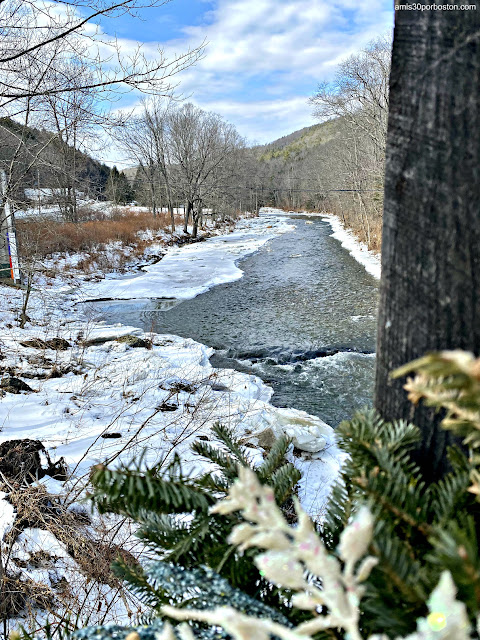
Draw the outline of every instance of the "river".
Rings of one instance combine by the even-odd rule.
[[[272,404],[282,407],[293,407],[318,416],[333,426],[351,415],[354,410],[371,404],[373,385],[378,282],[331,235],[330,225],[320,218],[294,215],[289,220],[296,228],[272,239],[255,253],[243,259],[240,264],[244,274],[240,280],[216,286],[192,299],[179,303],[156,300],[119,300],[95,303],[95,308],[101,319],[131,325],[159,333],[169,333],[192,338],[216,349],[211,361],[214,366],[256,374],[274,388]]]

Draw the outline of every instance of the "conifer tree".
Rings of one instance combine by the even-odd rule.
[[[480,460],[474,451],[480,447],[480,361],[463,352],[447,352],[425,357],[396,372],[399,376],[414,370],[417,374],[406,386],[412,401],[423,401],[446,412],[442,426],[464,437],[466,448],[449,448],[451,471],[432,484],[410,457],[421,435],[418,428],[404,421],[385,422],[374,410],[358,415],[338,428],[339,444],[349,454],[332,495],[330,505],[320,531],[308,527],[304,515],[291,532],[272,514],[251,496],[247,476],[238,484],[237,471],[248,468],[248,462],[232,433],[217,425],[216,432],[229,454],[201,442],[194,447],[222,470],[219,475],[205,474],[196,480],[181,475],[178,459],[169,468],[170,480],[152,470],[111,472],[101,467],[94,472],[95,497],[100,509],[133,516],[141,523],[141,534],[161,558],[185,564],[186,568],[156,562],[144,573],[121,565],[116,569],[153,608],[152,633],[170,633],[161,620],[166,616],[190,621],[196,638],[230,637],[226,631],[218,632],[218,625],[235,630],[234,638],[249,638],[248,629],[262,624],[276,636],[286,638],[297,629],[316,640],[381,639],[479,638],[471,631],[480,617],[480,562],[478,540],[480,517]],[[271,475],[288,445],[281,442],[257,471],[260,481],[274,486],[271,497],[282,503],[297,481],[289,465],[282,465]],[[304,555],[314,535],[323,549],[317,577],[306,570],[304,580],[295,555]],[[340,582],[359,592],[349,604],[349,619],[342,620],[341,593],[327,591],[336,571]],[[322,612],[326,622],[304,619],[314,602],[297,592],[299,583],[322,599],[322,589],[326,590]],[[186,511],[194,514],[189,524],[179,525],[174,515]],[[366,535],[368,544],[361,553],[352,551],[355,561],[349,558],[346,547],[364,544]],[[226,495],[228,508],[212,507],[212,503]],[[95,630],[98,638],[111,638],[109,630]],[[220,612],[232,604],[237,611],[226,617]],[[443,603],[452,620],[446,620],[437,602]],[[183,611],[164,607],[173,603]],[[267,554],[258,555],[259,549],[267,549]],[[290,475],[290,483],[280,481]]]
[[[212,430],[219,444],[198,440],[192,447],[193,451],[211,463],[209,470],[196,478],[183,474],[180,458],[176,455],[167,469],[163,471],[156,467],[144,471],[141,462],[116,469],[110,469],[100,465],[95,467],[91,478],[93,487],[92,498],[100,512],[116,513],[134,519],[140,526],[137,534],[164,563],[162,571],[171,574],[170,563],[198,572],[199,565],[212,569],[222,577],[227,579],[232,588],[239,589],[269,606],[274,606],[280,612],[288,610],[288,594],[279,595],[278,590],[263,578],[253,562],[253,551],[240,555],[227,541],[234,526],[240,522],[240,516],[236,515],[228,518],[211,514],[210,510],[219,498],[225,496],[238,475],[238,465],[252,467],[248,456],[231,429],[217,423]],[[255,469],[261,482],[273,487],[276,501],[287,509],[301,474],[292,464],[285,461],[285,455],[290,445],[290,439],[283,437],[277,440],[261,465]],[[158,578],[152,581],[139,565],[133,567],[120,559],[114,566],[114,571],[159,614],[162,606],[167,603],[182,604],[183,598],[168,592],[164,582],[161,587]],[[218,471],[212,474],[212,463]]]

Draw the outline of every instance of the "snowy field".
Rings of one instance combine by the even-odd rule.
[[[133,327],[97,323],[88,317],[88,305],[74,305],[78,301],[99,298],[191,298],[216,285],[241,278],[240,259],[256,250],[277,235],[293,228],[283,212],[265,208],[259,217],[240,221],[233,232],[192,245],[170,248],[162,260],[129,277],[111,276],[94,283],[79,279],[74,287],[57,278],[34,292],[29,313],[32,321],[19,330],[16,316],[22,300],[22,291],[1,286],[0,319],[0,364],[4,376],[13,374],[31,388],[18,394],[4,393],[0,400],[0,442],[28,438],[42,441],[54,461],[63,456],[72,477],[65,483],[46,478],[38,482],[53,493],[63,495],[69,509],[79,509],[91,466],[102,461],[114,465],[145,455],[144,464],[166,464],[177,451],[187,471],[199,469],[199,460],[189,450],[196,438],[211,439],[211,427],[217,420],[236,429],[253,459],[261,459],[268,441],[285,433],[294,440],[288,457],[303,473],[298,494],[303,505],[314,518],[321,518],[332,482],[338,473],[343,454],[336,447],[333,429],[318,418],[297,410],[272,407],[270,401],[273,391],[258,377],[230,370],[217,370],[210,365],[211,348],[191,340],[171,335],[146,334]],[[78,577],[82,572],[52,533],[36,528],[24,530],[16,542],[9,562],[24,578],[52,586],[64,577],[68,582],[79,582],[78,590],[88,590]],[[90,624],[107,620],[127,623],[133,605],[125,596],[114,599],[108,585],[98,585],[95,597],[102,599],[109,614],[90,612]],[[0,493],[0,541],[11,529],[16,515],[5,495]],[[40,548],[59,560],[50,571],[28,565]],[[329,215],[336,236],[360,262],[364,250],[354,246]],[[135,544],[126,525],[121,541],[134,552]],[[63,351],[49,346],[50,339],[65,340]]]

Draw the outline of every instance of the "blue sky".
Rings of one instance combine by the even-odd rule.
[[[158,44],[164,47],[166,54],[179,53],[208,40],[204,58],[195,66],[181,73],[177,78],[181,82],[179,90],[202,108],[219,113],[232,123],[249,142],[265,143],[314,123],[308,99],[314,92],[319,81],[331,79],[338,63],[393,26],[393,3],[389,0],[173,0],[161,6],[140,10],[140,19],[126,16],[102,22],[102,29],[109,35],[117,35],[127,51],[134,41],[145,42],[148,50]],[[122,103],[133,107],[139,100],[138,95],[130,94]]]

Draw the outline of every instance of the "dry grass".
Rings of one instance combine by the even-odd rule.
[[[21,252],[33,253],[40,259],[48,257],[55,253],[95,252],[100,251],[109,243],[119,241],[128,246],[136,247],[141,245],[141,241],[138,236],[138,232],[150,230],[154,232],[170,230],[170,218],[166,213],[153,217],[150,213],[128,210],[108,218],[75,223],[69,222],[58,222],[46,219],[23,220],[17,221],[17,228]],[[180,223],[180,216],[176,222]]]
[[[121,585],[110,569],[111,564],[119,555],[127,562],[136,562],[132,555],[116,545],[94,539],[91,535],[88,528],[89,522],[85,517],[68,510],[58,498],[49,494],[43,486],[29,486],[9,492],[9,498],[17,513],[14,526],[5,539],[7,544],[11,544],[25,528],[37,528],[50,531],[57,539],[64,544],[69,554],[77,563],[85,575],[100,582],[116,587]]]
[[[364,206],[360,208],[358,202],[349,194],[343,194],[336,198],[332,197],[326,205],[326,212],[335,214],[340,218],[347,229],[352,231],[358,240],[367,245],[370,250],[380,253],[381,249],[383,220],[381,212],[381,203],[373,200],[373,198],[364,198]]]
[[[365,227],[357,217],[351,216],[346,216],[346,227],[351,230],[360,241],[367,245],[369,249],[378,253],[381,251],[382,229],[382,220],[376,219],[373,220],[369,219],[369,226],[370,238],[366,235]]]
[[[13,617],[35,620],[37,616],[36,611],[46,611],[50,617],[60,625],[66,623],[65,612],[77,616],[89,616],[88,607],[100,605],[95,599],[88,605],[86,599],[95,584],[108,586],[121,597],[121,583],[111,570],[111,562],[120,557],[128,564],[136,564],[136,560],[128,551],[114,543],[112,532],[98,530],[94,538],[89,516],[80,512],[69,511],[59,498],[48,493],[44,486],[25,486],[18,488],[3,486],[9,490],[9,500],[15,508],[16,517],[13,525],[0,546],[0,575],[0,624]],[[55,576],[55,552],[45,549],[30,553],[28,560],[16,558],[13,545],[23,531],[36,528],[51,532],[75,561],[80,571],[76,585],[70,584],[59,574],[58,584],[50,579],[51,584],[39,583],[25,577],[20,568],[41,568],[49,570],[49,575]]]

